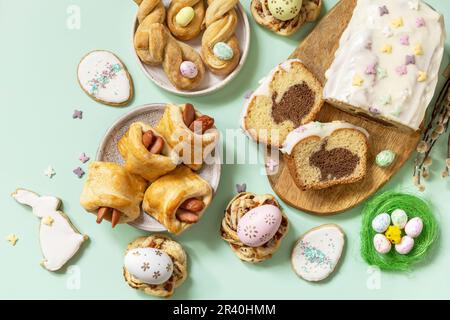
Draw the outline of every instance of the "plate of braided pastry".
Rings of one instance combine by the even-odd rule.
[[[247,57],[250,43],[250,33],[249,22],[245,12],[238,0],[134,0],[138,6],[136,17],[133,23],[132,34],[133,45],[138,63],[145,75],[161,88],[178,95],[189,96],[199,96],[208,94],[220,89],[230,82],[240,71]]]
[[[109,220],[113,228],[120,224],[129,224],[139,229],[154,232],[166,231],[177,235],[196,224],[200,220],[210,204],[219,184],[221,168],[218,146],[219,138],[219,131],[214,125],[214,119],[200,112],[190,103],[180,105],[159,103],[145,105],[134,109],[117,120],[106,133],[97,152],[96,161],[91,162],[80,200],[81,204],[87,212],[95,214],[97,223]]]

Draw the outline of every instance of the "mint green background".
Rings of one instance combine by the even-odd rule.
[[[146,78],[136,63],[131,46],[131,28],[136,10],[135,2],[119,0],[24,0],[20,1],[0,0],[1,77],[0,88],[0,133],[2,148],[0,163],[0,298],[91,299],[152,299],[126,286],[122,276],[123,251],[129,241],[146,234],[124,224],[112,231],[108,223],[97,225],[93,216],[84,212],[77,201],[84,181],[78,180],[71,171],[79,165],[78,156],[82,151],[93,157],[104,133],[113,121],[136,106],[154,102],[186,102],[184,98],[162,91]],[[371,273],[359,254],[360,206],[337,216],[324,218],[309,215],[284,205],[291,224],[289,233],[274,257],[259,265],[241,263],[217,234],[223,210],[234,193],[236,183],[247,182],[249,190],[259,193],[272,192],[267,179],[261,175],[261,165],[224,165],[220,189],[213,203],[200,223],[178,238],[189,254],[189,277],[183,286],[177,289],[174,298],[200,299],[253,298],[315,299],[344,298],[450,298],[450,251],[449,182],[440,178],[446,141],[443,137],[433,152],[433,173],[424,196],[433,202],[441,224],[442,236],[434,251],[423,265],[417,266],[411,274],[380,273],[380,289],[372,290],[366,285]],[[71,275],[66,272],[51,273],[40,267],[41,254],[38,239],[38,221],[28,208],[20,206],[8,195],[19,186],[41,193],[59,196],[64,202],[64,209],[78,228],[90,236],[90,240],[77,257],[68,264],[78,266],[81,273],[81,290],[68,290],[66,284]],[[268,70],[288,56],[313,25],[309,25],[290,38],[279,37],[257,25],[251,18],[252,40],[249,58],[241,72],[226,88],[210,96],[189,99],[205,113],[215,116],[219,129],[238,128],[238,119],[245,91],[256,87],[258,81]],[[126,64],[134,80],[136,94],[131,106],[124,108],[110,108],[94,102],[82,92],[76,81],[76,66],[82,56],[93,49],[106,49],[115,52]],[[323,223],[338,223],[347,233],[347,247],[339,269],[333,277],[321,284],[312,284],[298,278],[291,269],[289,259],[291,246],[302,233]],[[399,188],[412,191],[412,159],[383,189]],[[81,30],[66,29],[66,9],[71,3],[81,7]],[[430,0],[430,4],[450,18],[450,1]],[[10,233],[16,233],[20,239],[15,248],[3,239]],[[50,180],[41,173],[50,164],[58,174]],[[72,120],[73,109],[84,110],[84,120]],[[450,41],[447,41],[443,66],[449,62]],[[323,12],[331,8],[335,1],[325,1]],[[249,16],[249,0],[242,0]],[[255,144],[250,143],[250,152],[257,150]]]

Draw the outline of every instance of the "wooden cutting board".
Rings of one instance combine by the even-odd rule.
[[[318,215],[329,215],[342,212],[357,205],[366,199],[384,185],[403,165],[415,149],[420,139],[420,133],[409,133],[401,132],[396,128],[384,126],[379,123],[344,112],[326,103],[318,116],[318,121],[325,122],[336,120],[343,120],[366,129],[370,134],[370,152],[367,175],[362,181],[357,183],[332,187],[327,189],[303,191],[298,188],[291,177],[280,153],[279,158],[279,166],[276,174],[268,176],[272,188],[281,199],[290,205],[303,211]],[[299,58],[316,76],[321,82],[325,82],[325,72],[331,64],[339,44],[340,37],[351,18],[353,10],[356,5],[356,0],[341,0],[317,25],[292,54],[290,58]],[[376,166],[375,161],[376,154],[385,149],[392,149],[397,155],[396,160],[392,166],[386,169]]]

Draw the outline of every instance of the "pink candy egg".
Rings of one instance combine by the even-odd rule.
[[[400,254],[408,254],[412,249],[414,245],[414,239],[409,236],[403,236],[400,243],[395,245],[395,250]]]
[[[382,234],[376,234],[374,237],[373,241],[373,245],[374,245],[376,251],[381,254],[385,254],[389,252],[391,249],[391,242]]]
[[[189,61],[183,61],[180,65],[180,71],[182,75],[183,76],[187,78],[192,79],[196,77],[198,73],[198,71],[197,67],[193,62]]]
[[[237,234],[240,240],[246,245],[252,247],[258,247],[268,242],[276,233],[280,226],[282,218],[282,214],[279,208],[273,205],[262,205],[247,212],[238,222]]]
[[[405,233],[412,238],[414,238],[418,237],[421,233],[423,229],[423,222],[421,218],[417,217],[413,218],[409,221],[408,222],[405,227]]]

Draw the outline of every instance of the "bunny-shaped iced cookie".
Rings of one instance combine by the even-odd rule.
[[[58,210],[61,205],[61,200],[52,196],[40,196],[33,192],[23,189],[19,189],[11,196],[18,202],[30,206],[33,210],[33,214],[41,219],[40,226],[40,243],[44,259],[41,264],[49,271],[56,271],[63,267],[67,261],[75,255],[84,241],[88,239],[88,237],[79,233],[74,227],[67,216],[63,212]]]

